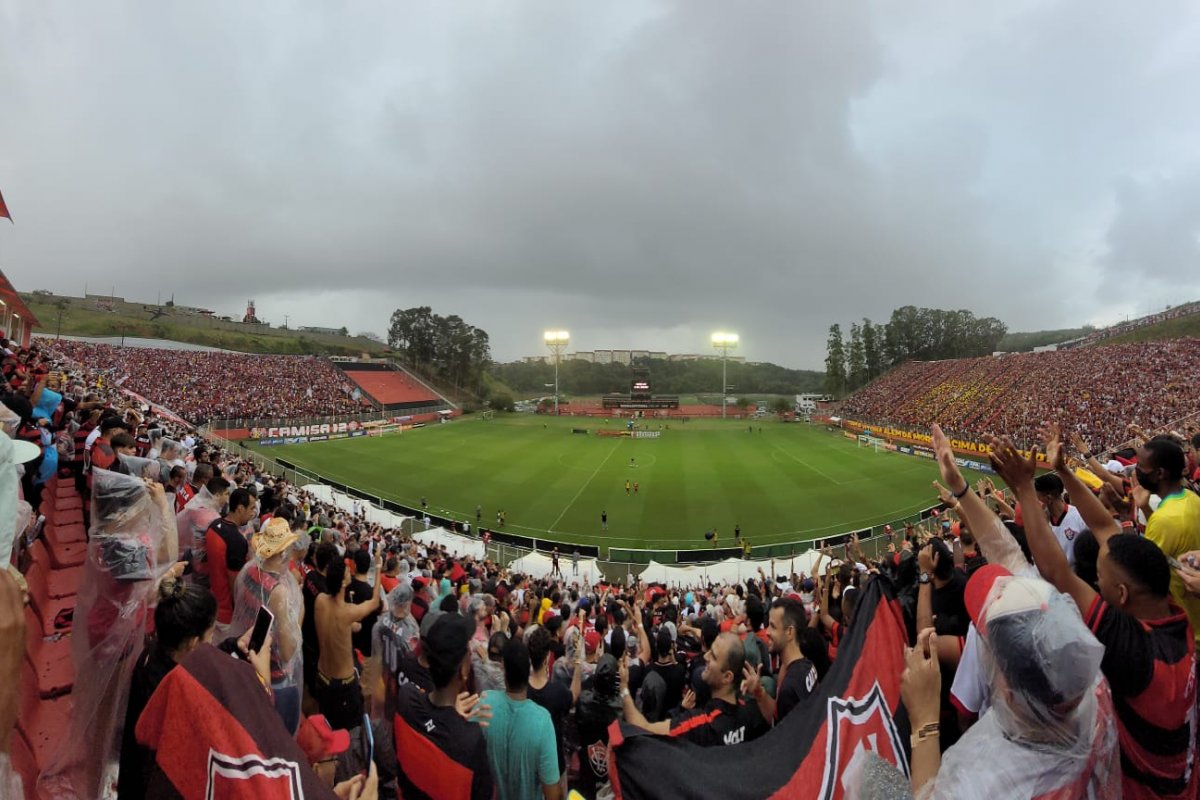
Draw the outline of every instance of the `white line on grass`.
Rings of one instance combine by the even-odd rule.
[[[791,458],[800,464],[817,473],[831,482],[840,485],[843,483],[834,479],[823,471],[815,467],[791,453],[784,450],[774,445],[774,449],[780,453]]]
[[[621,442],[619,439],[610,452],[601,462],[586,482],[581,487],[573,498],[568,503],[560,514],[548,527],[547,531],[552,533],[555,526],[561,520],[583,492],[607,462],[611,456],[620,446]]]

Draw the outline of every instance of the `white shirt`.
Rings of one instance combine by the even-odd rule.
[[[85,441],[85,450],[90,452],[95,441],[100,437],[101,433],[99,426],[96,426],[88,435]]]
[[[966,710],[981,717],[990,705],[990,688],[985,680],[980,667],[978,654],[979,642],[976,627],[970,624],[951,689],[952,698]]]
[[[1068,504],[1065,513],[1058,525],[1050,524],[1060,547],[1066,556],[1069,564],[1073,566],[1075,561],[1074,552],[1074,542],[1080,533],[1087,530],[1087,526],[1076,507]]]

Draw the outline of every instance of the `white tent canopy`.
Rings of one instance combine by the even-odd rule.
[[[482,541],[451,532],[443,528],[430,528],[430,529],[412,534],[413,539],[424,544],[443,546],[453,556],[470,556],[481,561],[485,556],[485,548]]]
[[[335,490],[331,487],[323,484],[309,484],[300,488],[325,502],[330,503],[349,514],[353,512],[356,500],[369,523],[377,523],[390,528],[397,528],[409,517],[390,511],[375,507],[369,502]]]
[[[560,553],[559,566],[565,580],[569,582],[578,579],[582,585],[589,586],[605,579],[595,558],[578,558],[577,571],[572,567],[570,555]],[[551,555],[545,553],[534,551],[510,563],[508,568],[511,573],[529,575],[535,578],[542,578],[550,575],[553,568]]]
[[[758,578],[759,568],[771,579],[784,574],[810,574],[818,554],[814,549],[802,554],[774,559],[774,574],[772,574],[772,560],[750,560],[731,558],[711,564],[699,564],[679,566],[667,565],[653,561],[639,574],[643,581],[650,583],[662,583],[668,586],[690,587],[711,584],[731,584]]]

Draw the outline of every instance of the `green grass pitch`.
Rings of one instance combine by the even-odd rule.
[[[933,461],[867,448],[818,426],[758,420],[750,434],[747,422],[711,420],[671,421],[658,439],[596,437],[597,428],[621,429],[622,421],[498,414],[491,422],[472,416],[395,435],[263,448],[266,452],[326,477],[413,507],[427,496],[431,512],[473,522],[475,506],[482,505],[484,527],[494,527],[497,509],[506,510],[508,531],[563,541],[623,548],[704,548],[704,531],[717,528],[721,546],[732,546],[735,524],[754,546],[817,539],[891,521],[937,503],[931,481],[938,476]],[[626,494],[625,481],[639,483],[639,492]],[[600,516],[608,512],[608,531],[602,531]],[[573,434],[572,427],[588,428],[589,435]]]

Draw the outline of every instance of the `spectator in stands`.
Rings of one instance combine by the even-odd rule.
[[[1017,544],[997,525],[998,520],[978,495],[968,491],[944,432],[935,424],[932,438],[943,479],[950,491],[962,499],[962,508],[993,562],[972,575],[967,588],[966,606],[979,636],[979,669],[990,691],[991,707],[942,757],[938,746],[941,705],[940,637],[929,627],[921,632],[916,648],[909,648],[901,692],[913,732],[911,776],[913,790],[938,797],[1040,797],[1056,791],[1064,796],[1120,797],[1116,726],[1109,689],[1099,669],[1105,651],[1084,625],[1072,601],[1043,580],[1013,574],[1006,564],[1027,572]]]
[[[819,678],[813,662],[805,658],[800,641],[801,634],[808,628],[807,615],[799,600],[789,597],[774,600],[769,613],[768,631],[771,653],[779,659],[779,678],[774,698],[764,690],[760,682],[761,670],[750,671],[748,664],[745,673],[746,684],[744,688],[746,695],[757,702],[762,717],[773,724],[779,721],[814,691]]]
[[[231,636],[238,636],[254,627],[260,608],[265,607],[273,614],[270,674],[273,702],[286,728],[293,734],[299,729],[301,709],[302,649],[301,619],[303,603],[300,587],[287,567],[291,548],[298,538],[285,519],[273,519],[252,539],[253,556],[238,574],[234,587],[235,607],[229,630]]]
[[[1146,538],[1153,542],[1169,557],[1177,559],[1189,551],[1200,550],[1200,497],[1183,487],[1185,461],[1182,449],[1173,439],[1164,437],[1150,440],[1139,450],[1136,474],[1137,485],[1146,492],[1162,498],[1158,508],[1150,512],[1148,498],[1139,503],[1147,514]],[[1200,643],[1200,600],[1187,595],[1181,577],[1174,575],[1171,581],[1171,595],[1186,611],[1195,635]]]
[[[238,575],[247,562],[249,551],[247,540],[240,530],[254,515],[254,500],[249,491],[239,488],[230,492],[227,513],[212,521],[205,533],[205,552],[208,565],[210,588],[218,602],[218,637],[225,638],[233,616],[235,603],[235,586]]]
[[[485,692],[482,702],[489,707],[492,715],[491,722],[485,730],[488,756],[499,800],[527,800],[540,794],[548,800],[562,800],[554,727],[548,711],[528,698],[528,684],[531,667],[529,649],[522,639],[514,637],[507,642],[502,653],[506,690]]]
[[[340,557],[332,544],[323,543],[310,545],[308,553],[311,560],[310,568],[305,575],[302,585],[305,612],[302,623],[303,663],[305,686],[310,695],[315,696],[317,689],[316,680],[320,649],[320,640],[317,634],[315,607],[317,598],[326,592],[326,574],[331,564]]]
[[[582,661],[583,651],[577,648],[572,680],[569,686],[561,682],[550,680],[550,651],[552,643],[551,634],[543,627],[538,626],[528,637],[531,669],[528,687],[528,698],[549,712],[554,728],[559,772],[565,782],[567,766],[564,733],[564,729],[571,710],[579,699],[582,689]],[[564,781],[564,794],[566,789]]]
[[[1085,622],[1105,648],[1101,667],[1115,697],[1122,758],[1123,797],[1190,798],[1197,795],[1195,710],[1197,693],[1194,677],[1195,641],[1185,613],[1170,600],[1171,571],[1165,555],[1149,540],[1121,532],[1121,528],[1096,497],[1068,467],[1057,427],[1048,432],[1046,455],[1099,544],[1100,593],[1075,575],[1053,539],[1049,524],[1038,515],[1031,515],[1025,530],[1040,574],[1075,602]],[[991,455],[994,466],[1022,502],[1033,500],[1037,455],[1023,457],[1005,440]]]
[[[377,593],[369,579],[369,574],[372,564],[371,555],[367,549],[361,548],[353,552],[354,575],[348,589],[348,601],[353,604],[367,603],[373,595],[382,594],[382,584],[377,573],[376,584],[381,585],[381,590]],[[361,620],[359,629],[354,632],[352,638],[353,647],[367,659],[372,655],[372,631],[380,615],[380,610],[376,609]]]
[[[314,609],[319,646],[318,667],[314,696],[322,713],[333,728],[351,730],[362,726],[364,703],[357,664],[352,645],[352,629],[380,606],[380,586],[377,581],[369,599],[361,603],[351,603],[346,597],[351,577],[343,559],[335,558],[326,570],[324,592],[316,598]],[[376,556],[374,567],[378,573],[381,562],[381,553]]]
[[[694,707],[695,695],[689,689],[682,703],[683,712],[669,720],[651,722],[639,711],[627,692],[627,672],[623,670],[622,675],[625,721],[656,734],[683,737],[702,746],[732,745],[755,739],[769,727],[756,704],[742,704],[738,702],[738,688],[746,676],[744,649],[736,634],[727,632],[719,635],[705,657],[704,680],[713,695],[709,703],[699,710]]]
[[[377,672],[381,677],[384,689],[383,699],[384,719],[392,719],[395,713],[396,700],[399,684],[397,679],[402,658],[411,654],[419,642],[420,629],[412,613],[413,588],[409,580],[405,579],[387,594],[387,611],[380,616],[373,629],[372,657],[379,665]]]
[[[215,628],[217,608],[215,599],[207,589],[170,577],[159,584],[157,605],[154,611],[155,636],[138,660],[133,672],[122,738],[118,791],[118,800],[139,800],[146,797],[146,782],[153,759],[152,753],[137,742],[135,732],[138,719],[150,698],[168,672],[201,642],[211,643]]]
[[[494,786],[483,729],[469,720],[487,721],[488,708],[478,702],[478,696],[466,695],[470,670],[468,646],[473,630],[471,623],[459,614],[440,614],[429,628],[423,641],[423,652],[429,663],[433,689],[428,694],[411,683],[399,687],[394,725],[399,763],[399,787],[404,798],[414,800],[454,797],[487,800],[493,797]]]

